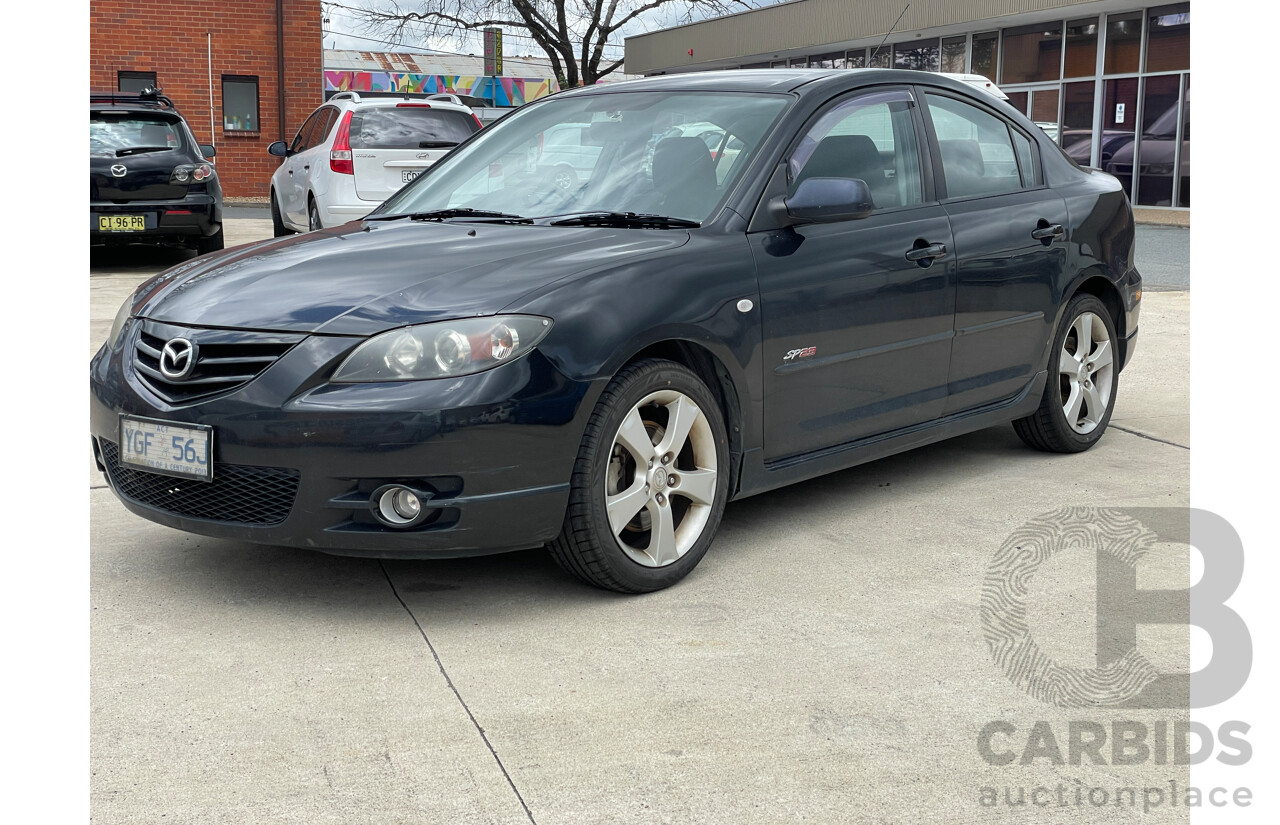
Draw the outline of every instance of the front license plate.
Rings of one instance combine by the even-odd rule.
[[[106,216],[99,216],[98,223],[99,231],[108,232],[122,232],[145,231],[146,227],[145,217],[141,215],[110,215]]]
[[[120,459],[123,464],[151,472],[208,481],[212,480],[212,465],[210,459],[212,426],[185,425],[121,415],[119,427]]]
[[[401,182],[406,183],[410,182],[417,178],[421,174],[421,170],[401,170]]]

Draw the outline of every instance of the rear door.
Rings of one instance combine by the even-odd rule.
[[[1042,182],[1037,145],[1021,127],[1004,117],[993,107],[939,90],[924,90],[923,113],[930,128],[931,153],[944,208],[952,226],[958,270],[955,325],[944,415],[1003,401],[1020,393],[1046,364],[1046,346],[1052,331],[1067,254],[1067,213],[1064,199]]]
[[[309,178],[313,165],[321,160],[324,138],[337,116],[338,110],[331,106],[325,106],[316,110],[303,125],[290,148],[290,154],[283,164],[285,188],[281,196],[281,208],[290,223],[304,227],[308,226],[307,205],[307,194],[310,185]]]
[[[363,200],[381,202],[412,180],[479,129],[476,119],[466,112],[423,102],[402,102],[386,106],[362,107],[353,114],[350,126],[350,136],[357,196]]]

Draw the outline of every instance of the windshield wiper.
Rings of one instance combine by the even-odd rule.
[[[605,226],[631,228],[655,227],[660,228],[695,228],[701,226],[699,222],[686,219],[653,214],[643,214],[631,212],[620,212],[600,211],[573,216],[549,222],[553,226]]]
[[[136,154],[170,150],[171,147],[165,146],[143,146],[141,147],[132,147],[121,149],[116,152],[116,157],[122,157]]]
[[[507,221],[525,223],[531,223],[532,219],[523,216],[494,211],[481,210],[466,208],[451,208],[409,213],[367,216],[364,220],[371,221],[395,220],[407,218],[417,221],[441,221],[454,218],[481,219],[497,219]]]

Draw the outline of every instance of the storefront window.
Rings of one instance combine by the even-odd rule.
[[[1059,143],[1067,154],[1080,165],[1085,166],[1091,165],[1093,138],[1094,95],[1095,85],[1093,81],[1064,84],[1062,127],[1059,136]]]
[[[810,59],[810,66],[814,68],[837,69],[841,69],[846,68],[845,60],[845,56],[843,52],[834,52],[825,54],[812,56]]]
[[[846,51],[846,68],[867,68],[866,49]]]
[[[893,46],[895,68],[928,71],[938,71],[940,58],[939,39],[928,40],[897,44]]]
[[[941,71],[949,73],[965,73],[966,38],[962,36],[956,37],[943,38],[941,42]]]
[[[1189,69],[1189,4],[1176,5],[1150,9],[1148,13],[1148,38],[1146,62],[1146,72],[1156,72]]]
[[[1003,39],[1004,56],[1001,83],[1008,84],[1055,80],[1059,79],[1062,50],[1062,27],[1060,23],[1051,23],[1004,30]]]
[[[1098,22],[1096,18],[1068,22],[1066,30],[1066,49],[1064,77],[1077,77],[1090,76],[1095,75],[1098,37]]]
[[[1008,95],[1010,105],[1021,113],[1026,114],[1028,109],[1029,96],[1029,92],[1009,92]]]
[[[1142,129],[1139,147],[1137,205],[1172,206],[1173,186],[1179,122],[1178,113],[1180,77],[1175,75],[1146,78],[1143,105]],[[1123,158],[1119,151],[1116,156],[1119,163],[1132,163],[1132,155]]]
[[[1104,73],[1109,74],[1136,73],[1139,68],[1139,60],[1141,40],[1142,16],[1141,11],[1127,14],[1109,16],[1107,22],[1107,35]]]
[[[871,68],[891,68],[892,64],[892,49],[888,46],[883,46],[876,49],[872,48],[868,66]]]
[[[978,74],[994,80],[997,75],[999,32],[987,32],[973,35],[971,71]]]
[[[1058,115],[1060,92],[1058,88],[1051,89],[1037,89],[1032,92],[1031,103],[1031,119],[1056,142],[1058,135]]]
[[[789,63],[790,68],[808,68],[810,65],[808,57],[799,57],[797,58],[792,58]]]
[[[1106,81],[1099,163],[1102,168],[1119,179],[1126,193],[1132,196],[1132,161],[1133,147],[1136,130],[1136,114],[1139,82],[1137,78],[1126,78]]]
[[[223,127],[225,131],[259,131],[258,93],[258,78],[253,76],[237,76],[223,75],[222,80]]]

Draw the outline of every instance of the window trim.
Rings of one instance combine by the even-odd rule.
[[[256,75],[222,74],[220,84],[220,105],[222,117],[222,130],[224,134],[232,135],[251,134],[260,134],[262,125],[261,116],[261,86],[260,77]],[[227,115],[226,98],[226,88],[229,81],[235,83],[245,83],[252,82],[255,90],[254,100],[255,104],[254,120],[256,128],[246,129],[228,128],[226,124]]]
[[[1036,137],[1006,115],[985,102],[970,98],[940,87],[917,86],[917,96],[920,101],[918,108],[925,123],[930,163],[937,170],[933,177],[937,188],[938,201],[944,204],[997,197],[1050,188],[1044,174],[1039,142]],[[926,95],[950,98],[974,107],[991,115],[1006,125],[1007,129],[1017,133],[1030,140],[1032,148],[1033,177],[1040,182],[1032,186],[1021,185],[1016,189],[999,192],[973,194],[953,197],[947,192],[945,172],[940,153],[940,148]],[[1020,183],[1022,179],[1021,163],[1017,159],[1017,152],[1010,133],[1010,146],[1018,169]]]

